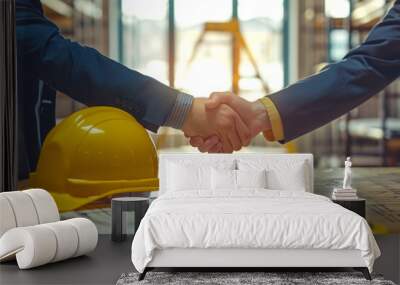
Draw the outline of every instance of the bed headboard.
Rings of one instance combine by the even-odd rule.
[[[211,165],[221,160],[225,161],[230,160],[234,161],[240,158],[247,159],[253,158],[258,160],[279,161],[286,161],[290,160],[299,161],[304,161],[307,167],[306,173],[307,187],[306,192],[313,192],[313,154],[275,154],[253,153],[222,154],[213,154],[191,153],[169,153],[167,154],[160,154],[159,159],[159,186],[160,190],[159,194],[165,193],[168,177],[167,172],[167,168],[168,162],[178,161],[182,161],[186,160],[192,163],[198,161],[206,161]]]

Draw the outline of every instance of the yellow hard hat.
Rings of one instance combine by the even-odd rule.
[[[55,199],[60,211],[67,211],[74,210],[84,205],[113,194],[131,192],[153,191],[158,189],[158,163],[156,151],[153,143],[145,129],[130,115],[122,110],[110,107],[93,107],[81,110],[71,115],[65,119],[49,132],[43,144],[37,166],[36,172],[30,174],[30,186],[43,188],[49,191]]]

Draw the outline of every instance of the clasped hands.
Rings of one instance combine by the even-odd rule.
[[[242,146],[247,146],[253,137],[263,131],[270,130],[271,128],[270,122],[264,105],[259,101],[250,102],[230,92],[214,92],[207,98],[195,98],[185,121],[182,129],[186,137],[190,138],[190,143],[193,147],[197,147],[201,152],[218,153],[229,153],[240,150]]]

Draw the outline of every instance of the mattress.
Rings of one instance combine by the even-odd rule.
[[[306,249],[359,250],[367,267],[372,271],[374,261],[380,254],[379,248],[365,219],[322,196],[306,192],[296,191],[284,191],[260,189],[242,189],[238,191],[227,191],[210,192],[191,190],[179,192],[167,192],[154,201],[143,219],[137,231],[132,244],[132,261],[136,269],[141,273],[153,258],[155,250],[174,248],[208,249],[229,248],[264,249]]]

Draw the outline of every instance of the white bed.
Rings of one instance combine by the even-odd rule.
[[[231,154],[227,155],[215,154],[162,154],[159,161],[160,195],[152,204],[138,228],[132,244],[132,261],[137,270],[142,273],[140,279],[144,278],[146,271],[156,267],[297,267],[354,267],[362,270],[366,278],[370,278],[374,260],[381,254],[367,223],[362,217],[332,202],[328,198],[313,194],[313,159],[311,154],[278,155],[274,154]],[[228,182],[230,175],[234,175],[234,188]],[[262,188],[260,184],[265,176],[266,183]],[[198,171],[192,176],[191,170]]]

